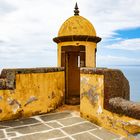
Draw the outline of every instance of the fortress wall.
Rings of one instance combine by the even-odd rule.
[[[138,104],[132,104],[129,100],[129,85],[128,81],[120,70],[102,68],[104,69],[98,68],[81,68],[81,77],[80,98],[80,112],[82,117],[91,121],[92,122],[96,123],[98,125],[106,128],[113,132],[126,136],[130,136],[134,134],[140,133],[140,120],[137,120],[139,119],[135,118],[137,112],[138,115],[140,113],[139,106]],[[117,98],[122,99],[121,103],[117,102],[113,99],[119,99]],[[131,117],[129,113],[129,111],[130,109],[131,113]],[[131,103],[131,106],[126,106]],[[136,105],[134,106],[132,108],[132,105]],[[136,114],[134,115],[132,117],[132,114]],[[122,104],[123,102],[123,106],[121,106]]]
[[[36,114],[40,114],[49,112],[55,109],[60,105],[62,104],[64,96],[64,68],[59,68],[55,67],[57,68],[43,68],[23,69],[3,69],[0,78],[0,121],[18,118],[31,116]]]
[[[113,112],[128,116],[132,117],[133,118],[139,119],[140,121],[140,103],[136,103],[136,102],[126,100],[119,97],[114,97],[116,98],[111,98],[109,101],[110,106],[111,104],[112,112]]]

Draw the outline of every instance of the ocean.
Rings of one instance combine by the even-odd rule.
[[[124,74],[128,80],[130,85],[130,100],[137,102],[140,102],[140,66],[108,66],[108,68],[113,68],[120,69]],[[0,68],[0,72],[1,74],[1,70]]]

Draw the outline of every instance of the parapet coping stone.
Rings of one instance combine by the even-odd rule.
[[[110,104],[112,108],[112,112],[117,113],[119,114],[128,116],[139,120],[140,118],[140,103],[126,100],[122,98],[118,97],[114,97],[116,98],[112,98],[109,100],[109,104]]]
[[[80,69],[80,73],[83,74],[95,74],[104,75],[108,73],[109,72],[121,72],[123,74],[121,71],[122,70],[116,69],[114,69],[102,67],[93,68],[89,67],[83,67],[81,68]]]

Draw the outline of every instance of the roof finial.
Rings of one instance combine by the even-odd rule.
[[[77,16],[79,15],[79,11],[78,8],[79,10],[78,5],[76,1],[75,8],[74,7],[75,11],[74,9],[74,15]]]

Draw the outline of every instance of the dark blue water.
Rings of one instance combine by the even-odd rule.
[[[122,71],[126,77],[129,81],[130,87],[130,100],[138,102],[140,102],[140,66],[113,66],[113,68],[116,68],[122,70]]]

